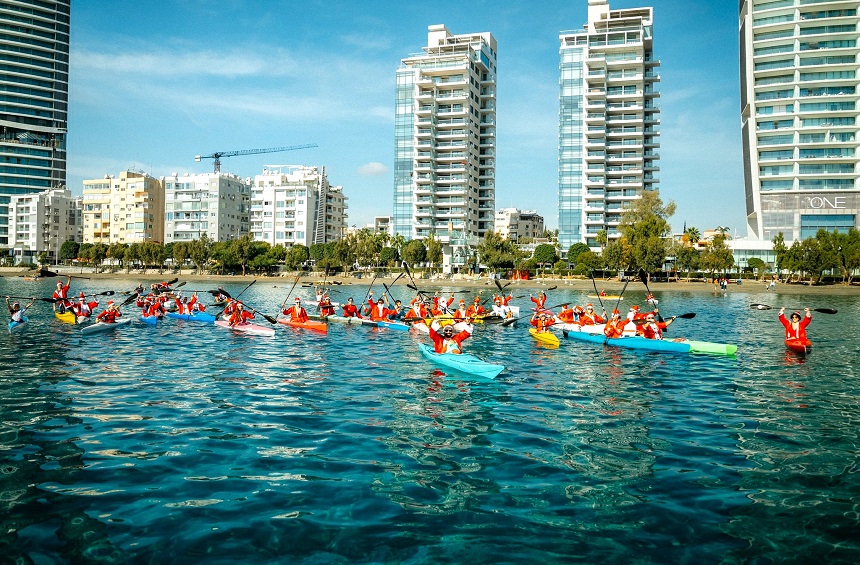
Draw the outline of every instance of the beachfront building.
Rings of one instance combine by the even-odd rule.
[[[10,230],[10,201],[12,196],[39,193],[51,188],[64,187],[66,183],[66,145],[67,123],[70,1],[66,0],[46,0],[38,2],[0,2],[0,57],[4,69],[0,77],[0,162],[0,248],[11,247],[15,242]]]
[[[402,59],[396,75],[395,142],[393,232],[409,239],[423,239],[432,234],[443,244],[445,271],[466,266],[470,251],[487,231],[493,229],[495,200],[496,40],[490,33],[452,35],[444,25],[431,25],[428,29],[428,42],[422,53]]]
[[[843,232],[860,225],[860,185],[858,181],[858,125],[860,118],[860,83],[858,79],[860,46],[859,1],[763,0],[741,0],[739,13],[741,105],[748,239],[761,241],[761,248],[769,248],[773,238],[782,232],[787,243],[811,237],[821,228]]]
[[[160,180],[142,172],[124,171],[117,177],[106,175],[103,179],[83,180],[83,243],[99,243],[107,245],[152,242],[162,243],[164,239],[164,188]]]
[[[583,242],[596,251],[600,249],[597,234],[605,229],[610,240],[619,237],[618,229],[623,208],[645,190],[657,190],[659,116],[656,68],[660,65],[653,53],[653,8],[610,9],[607,0],[588,0],[588,21],[583,30],[561,32],[560,38],[559,183],[559,243],[564,254],[573,243]]]
[[[297,244],[308,246],[317,243],[323,244],[339,240],[344,236],[347,226],[347,199],[343,194],[343,187],[330,185],[324,168],[299,165],[270,166],[254,177],[251,193],[251,225],[250,232],[255,240],[288,247]]]
[[[375,216],[372,224],[368,224],[366,227],[374,233],[386,233],[390,236],[393,236],[393,231],[392,216]]]
[[[43,252],[47,262],[58,262],[61,247],[67,240],[82,243],[82,198],[72,196],[71,191],[64,189],[51,189],[40,193],[15,195],[11,196],[9,204],[9,244],[15,263],[38,263]]]
[[[165,243],[180,242],[188,242],[200,239],[204,234],[213,242],[234,240],[249,232],[250,189],[248,180],[229,173],[214,172],[195,174],[174,174],[162,178],[166,201],[164,211]]]
[[[519,242],[525,240],[532,240],[543,236],[544,230],[544,218],[538,214],[536,210],[520,210],[516,208],[504,208],[496,211],[495,214],[494,231],[503,237],[514,242]]]

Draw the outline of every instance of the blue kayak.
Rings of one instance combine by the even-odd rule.
[[[737,349],[737,345],[685,340],[680,341],[649,339],[639,336],[635,336],[616,338],[607,338],[602,334],[596,334],[583,332],[569,331],[565,336],[581,341],[646,351],[684,353],[701,353],[717,355],[734,355]]]
[[[140,318],[141,321],[147,324],[153,325],[157,325],[158,317],[156,316],[147,316],[141,315]]]
[[[401,322],[393,321],[379,321],[375,322],[379,327],[383,327],[400,330],[407,331],[411,328],[411,326]]]
[[[8,329],[10,333],[19,330],[28,322],[28,318],[23,315],[21,321],[16,321],[10,320],[8,323]]]
[[[165,315],[170,318],[205,323],[214,323],[216,319],[215,315],[210,314],[203,312],[199,312],[191,314],[180,314],[173,312],[169,312]]]
[[[492,364],[484,361],[472,355],[466,354],[451,354],[447,353],[443,354],[436,353],[433,348],[423,344],[419,344],[419,348],[422,354],[439,365],[457,370],[464,373],[485,377],[490,379],[494,378],[506,368],[502,365]]]

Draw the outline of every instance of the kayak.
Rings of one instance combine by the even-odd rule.
[[[81,334],[89,334],[114,329],[131,323],[131,318],[123,318],[111,323],[107,323],[99,321],[90,325],[86,326],[81,329]]]
[[[537,341],[544,344],[554,346],[559,346],[560,342],[557,336],[550,331],[538,332],[536,328],[529,328],[529,332],[532,337]]]
[[[812,342],[806,338],[787,338],[784,340],[787,348],[792,351],[797,353],[806,354],[808,353],[812,346]]]
[[[580,332],[569,332],[568,337],[587,342],[647,351],[685,353],[695,353],[732,356],[737,352],[737,345],[687,340],[663,340],[649,339],[639,336],[635,336],[616,338],[606,338],[603,334]]]
[[[505,318],[499,315],[491,314],[486,315],[482,315],[474,318],[474,322],[488,324],[499,324],[505,321]]]
[[[173,319],[178,319],[188,321],[192,321],[204,323],[213,323],[216,319],[215,315],[202,312],[197,312],[193,314],[181,314],[170,312],[166,314],[166,316]]]
[[[410,329],[410,325],[402,322],[392,321],[379,321],[375,323],[380,327],[383,327],[400,330],[407,331]]]
[[[304,322],[296,321],[286,318],[279,318],[277,321],[278,323],[292,327],[310,330],[322,333],[327,333],[327,323],[323,321],[309,320]]]
[[[229,322],[224,320],[218,320],[213,323],[217,326],[253,335],[257,335],[273,337],[276,331],[272,328],[261,326],[254,324],[238,324],[231,326]]]
[[[146,315],[141,315],[140,320],[145,323],[151,325],[157,325],[158,320],[158,316]]]
[[[309,319],[325,322],[330,322],[359,325],[362,324],[375,326],[376,323],[366,319],[356,317],[334,316],[324,316],[316,314],[309,314]]]
[[[605,300],[623,300],[623,296],[617,295],[588,295],[589,298]]]
[[[506,368],[502,365],[492,364],[484,361],[472,355],[466,354],[452,354],[448,353],[442,354],[436,353],[433,348],[423,344],[419,344],[419,348],[422,354],[429,359],[439,365],[465,373],[493,379]]]
[[[55,311],[55,318],[66,324],[77,324],[77,317],[73,311],[68,310],[62,313]]]
[[[10,333],[15,332],[13,331],[18,331],[28,322],[28,318],[26,316],[22,316],[22,318],[20,321],[16,321],[10,320],[8,323],[8,329]]]

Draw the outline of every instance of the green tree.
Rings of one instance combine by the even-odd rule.
[[[292,270],[297,270],[310,259],[310,253],[308,247],[301,244],[295,244],[289,248],[285,261],[288,268]]]
[[[847,234],[839,234],[838,237],[837,255],[843,275],[843,282],[847,280],[847,284],[851,284],[853,279],[854,272],[860,268],[860,232],[854,228],[850,228]]]
[[[422,240],[410,240],[404,247],[402,251],[402,257],[409,265],[413,265],[424,262],[426,258],[426,248]]]
[[[309,255],[311,260],[317,261],[322,260],[325,256],[325,244],[315,243],[310,246],[309,251]]]
[[[203,274],[207,266],[212,250],[212,242],[206,233],[203,233],[200,238],[192,241],[189,247],[189,255],[191,259],[195,264],[198,274]]]
[[[397,251],[392,247],[384,247],[380,253],[380,264],[384,266],[391,266],[398,260]]]
[[[572,262],[576,262],[576,258],[582,253],[586,251],[591,251],[588,245],[582,242],[578,242],[570,246],[567,252],[568,261]]]
[[[606,229],[599,230],[595,236],[595,240],[599,247],[600,247],[601,253],[605,248],[608,242],[608,233]]]
[[[230,242],[230,252],[238,265],[242,271],[242,276],[246,275],[246,270],[250,262],[255,256],[255,249],[253,237],[248,233]]]
[[[485,265],[489,269],[494,272],[500,269],[508,269],[513,268],[518,260],[522,255],[515,244],[492,230],[488,230],[485,235],[484,239],[479,243],[476,250],[481,264]]]
[[[753,270],[756,276],[761,276],[765,272],[767,265],[763,259],[756,257],[751,257],[747,262],[748,267]]]
[[[140,247],[141,243],[131,243],[125,251],[124,256],[124,263],[127,273],[129,272],[132,266],[141,260]]]
[[[584,274],[598,269],[602,266],[602,259],[600,255],[588,249],[579,253],[575,258],[575,264],[574,268],[576,271],[580,271]],[[581,265],[584,269],[578,269]],[[580,274],[579,272],[574,274]]]
[[[533,256],[534,259],[542,269],[545,264],[554,264],[559,258],[555,245],[549,244],[540,244],[535,249]]]
[[[107,256],[108,246],[101,243],[97,243],[92,245],[89,249],[89,257],[91,261],[98,270]]]
[[[179,273],[181,274],[182,267],[189,256],[189,245],[184,242],[175,242],[172,247],[172,253],[171,255],[179,269]],[[167,254],[167,249],[164,250]]]
[[[682,236],[682,241],[685,246],[697,248],[698,243],[701,239],[701,233],[699,229],[695,227],[691,226],[691,227],[686,228]]]
[[[609,242],[602,253],[602,258],[604,263],[609,269],[617,271],[620,279],[622,271],[629,270],[632,260],[632,251],[629,243],[624,237],[619,239]]]
[[[783,269],[786,268],[785,263],[788,253],[788,247],[786,246],[783,233],[779,232],[772,240],[773,246],[773,250],[775,257],[775,265],[778,276],[780,275]]]
[[[431,267],[439,268],[443,260],[443,252],[441,242],[436,237],[431,234],[431,235],[427,237],[425,241],[426,249],[426,261],[431,264]]]
[[[676,269],[687,271],[687,281],[689,282],[691,271],[699,269],[701,253],[695,246],[681,245],[675,251],[676,263]]]
[[[712,276],[716,273],[720,272],[724,273],[734,265],[734,258],[732,252],[725,243],[727,236],[719,232],[708,244],[705,250],[701,253],[700,260],[700,267],[704,270],[709,272]]]
[[[67,263],[74,259],[78,258],[78,254],[80,249],[80,244],[72,240],[68,240],[61,245],[59,257],[60,260]]]
[[[622,214],[620,227],[621,236],[630,244],[632,268],[641,269],[649,274],[661,269],[665,261],[669,245],[668,237],[671,233],[671,227],[668,220],[674,213],[676,207],[673,202],[664,205],[656,191],[644,191],[639,198],[631,202]]]

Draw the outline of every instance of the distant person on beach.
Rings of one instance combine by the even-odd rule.
[[[784,307],[779,310],[779,320],[785,328],[785,339],[807,339],[806,327],[808,326],[812,319],[810,308],[804,308],[805,315],[802,319],[799,311],[792,312],[788,321],[784,315],[785,308]]]

